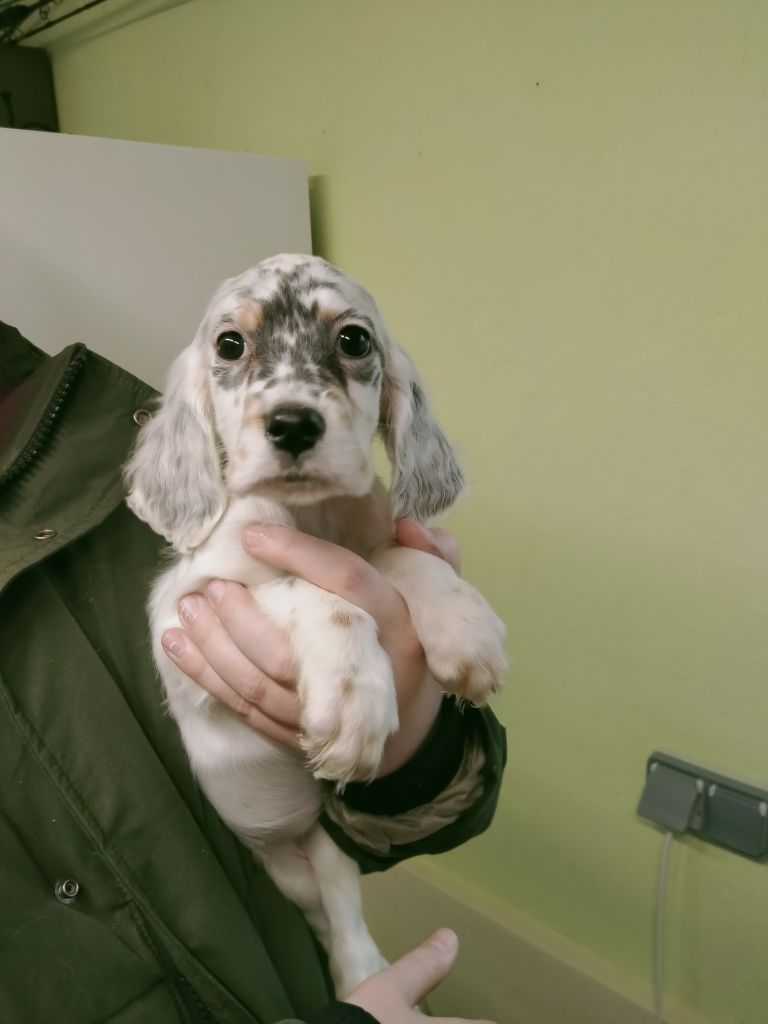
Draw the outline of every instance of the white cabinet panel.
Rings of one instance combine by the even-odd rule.
[[[0,318],[51,353],[78,340],[159,387],[170,359],[190,340],[210,296],[220,281],[277,252],[309,252],[311,247],[307,169],[301,162],[289,159],[0,128]]]

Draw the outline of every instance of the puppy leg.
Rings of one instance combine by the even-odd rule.
[[[372,562],[405,600],[431,672],[443,689],[481,706],[490,694],[500,689],[507,665],[504,647],[505,627],[479,592],[459,577],[446,562],[424,552],[403,547],[392,547],[377,553]]]
[[[359,869],[356,863],[338,848],[321,826],[317,825],[302,841],[315,873],[330,930],[330,942],[328,947],[330,967],[338,998],[343,999],[369,976],[385,968],[387,964],[369,933],[363,917]]]
[[[299,907],[319,941],[328,954],[331,955],[331,926],[322,901],[320,886],[313,866],[308,855],[297,840],[286,840],[259,850],[259,857],[269,875],[284,895]]]
[[[301,726],[304,734],[303,746],[315,777],[341,782],[374,777],[386,740],[398,727],[397,703],[391,662],[378,643],[377,626],[370,615],[341,598],[300,579],[275,581],[258,588],[257,598],[264,608],[289,630],[298,669],[298,692],[302,708]]]

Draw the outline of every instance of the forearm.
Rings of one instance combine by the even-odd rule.
[[[388,775],[409,761],[419,749],[430,734],[439,713],[444,695],[438,684],[429,676],[407,704],[400,707],[400,726],[396,734],[391,737],[385,747],[383,757],[377,774],[379,778]]]

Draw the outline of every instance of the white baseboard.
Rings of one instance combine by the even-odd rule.
[[[452,927],[462,940],[459,960],[448,978],[428,999],[430,1011],[435,1015],[481,1019],[503,1024],[653,1024],[654,1015],[650,1007],[650,993],[614,974],[609,966],[461,882],[434,868],[429,862],[420,861],[380,874],[367,876],[363,882],[366,916],[370,929],[386,957],[394,959],[442,926]],[[705,1024],[680,1007],[670,1005],[666,1019],[677,1024]]]

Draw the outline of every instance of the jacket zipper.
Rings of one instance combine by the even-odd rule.
[[[38,425],[24,449],[4,474],[0,475],[0,485],[5,484],[20,474],[31,464],[49,438],[68,395],[86,360],[88,352],[86,345],[79,344],[75,348],[71,359]]]

